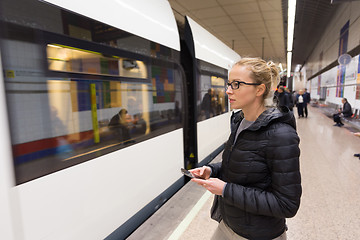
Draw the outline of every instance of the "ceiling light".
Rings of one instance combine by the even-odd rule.
[[[284,71],[281,63],[279,63],[279,67],[281,72],[283,72]]]
[[[297,64],[295,68],[294,72],[299,72],[301,67],[301,64]]]
[[[296,0],[288,0],[288,19],[287,23],[288,27],[287,38],[287,77],[289,78],[291,74],[292,51],[294,34],[295,15],[296,11]]]
[[[287,52],[287,77],[289,78],[291,74],[291,64],[292,56],[292,52]]]
[[[296,0],[288,0],[288,22],[287,43],[287,51],[292,51],[293,42],[294,32],[295,15],[296,9]]]

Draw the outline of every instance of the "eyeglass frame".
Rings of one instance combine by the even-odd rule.
[[[229,87],[230,86],[232,90],[235,90],[240,88],[240,84],[251,85],[257,86],[263,84],[261,83],[249,83],[242,81],[232,81],[231,83],[227,82],[225,87],[226,89],[226,91]],[[236,82],[237,83],[237,87],[235,89],[232,84]]]

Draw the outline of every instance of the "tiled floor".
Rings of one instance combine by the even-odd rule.
[[[360,210],[359,206],[360,194],[360,160],[352,155],[360,151],[360,138],[354,136],[346,129],[333,126],[332,120],[325,116],[316,108],[310,108],[309,119],[297,119],[298,131],[301,141],[301,166],[303,193],[301,206],[297,215],[293,218],[288,220],[289,229],[288,233],[289,239],[301,240],[316,239],[333,240],[360,239]]]
[[[360,209],[358,201],[360,201],[360,160],[352,155],[360,152],[360,138],[354,136],[345,128],[334,127],[332,120],[325,116],[317,108],[309,108],[309,117],[297,119],[298,134],[301,140],[300,146],[301,150],[301,168],[303,192],[300,209],[295,217],[287,220],[289,231],[287,232],[289,240],[356,240],[360,239]],[[202,188],[190,182],[172,198],[157,212],[135,232],[128,239],[169,239],[194,240],[209,239],[217,226],[216,222],[210,219],[209,212],[213,197],[205,192]],[[203,204],[196,203],[202,198]],[[221,160],[221,156],[217,156],[216,161]]]

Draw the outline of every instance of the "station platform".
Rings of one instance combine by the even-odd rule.
[[[289,240],[353,240],[360,239],[360,217],[360,208],[358,207],[360,198],[360,158],[354,157],[354,153],[360,153],[360,139],[351,133],[350,128],[333,126],[334,122],[318,109],[309,106],[309,118],[297,118],[297,129],[300,139],[301,154],[300,158],[303,194],[299,211],[295,217],[287,220],[288,230],[287,235]],[[213,195],[193,182],[189,182],[169,200],[154,214],[126,239],[133,240],[175,239],[188,240],[203,240],[210,239],[218,224],[210,218],[210,210],[213,199]],[[213,161],[221,161],[221,153]]]

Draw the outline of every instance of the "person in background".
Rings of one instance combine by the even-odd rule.
[[[304,94],[303,90],[299,90],[299,92],[296,97],[296,103],[298,114],[298,116],[299,118],[304,117],[304,97],[303,93]]]
[[[212,94],[213,90],[212,89],[208,89],[208,91],[204,96],[201,105],[201,109],[202,111],[205,115],[206,119],[210,118],[210,114],[212,114],[213,113],[212,108]]]
[[[179,105],[179,101],[175,101],[175,106],[174,113],[176,120],[176,122],[181,123],[182,121],[182,115],[181,110]]]
[[[220,96],[220,92],[221,91],[217,90],[216,95],[216,115],[218,115],[222,114],[222,98]]]
[[[131,122],[131,117],[126,109],[121,109],[117,114],[112,117],[108,125],[109,129],[113,132],[120,142],[125,142],[129,141],[131,137],[130,136],[129,122]]]
[[[133,114],[129,116],[126,116],[128,127],[130,131],[130,134],[131,138],[135,138],[145,134],[147,129],[147,125],[145,120],[143,118],[143,106],[141,102],[137,100],[135,96],[129,96],[127,100],[127,110]]]
[[[308,116],[308,110],[307,106],[310,102],[311,99],[310,95],[311,94],[307,92],[307,87],[306,89],[305,87],[303,96],[304,100],[303,98],[304,102],[303,106],[304,110],[306,119]]]
[[[290,109],[290,98],[287,92],[286,92],[284,87],[282,86],[280,86],[278,90],[278,94],[277,99],[278,97],[278,103],[277,103],[279,107],[286,107]]]
[[[276,89],[273,95],[273,102],[274,106],[277,106],[278,104],[279,88],[280,86],[279,84],[276,88]]]
[[[343,106],[342,110],[340,109],[337,111],[339,112],[333,115],[333,119],[335,123],[334,126],[342,127],[344,125],[341,120],[341,116],[345,117],[343,118],[348,118],[352,116],[352,108],[350,104],[347,100],[348,99],[344,98],[342,100]]]
[[[285,219],[295,215],[300,205],[300,199],[302,191],[299,167],[299,138],[296,131],[296,122],[293,114],[285,107],[265,109],[265,100],[270,92],[272,82],[278,80],[278,70],[275,64],[258,58],[243,58],[234,65],[229,74],[229,79],[226,92],[229,98],[231,109],[241,109],[239,122],[236,127],[236,131],[232,132],[226,144],[222,157],[222,162],[208,165],[190,170],[194,175],[202,178],[191,179],[215,195],[213,206],[211,212],[211,217],[220,223],[211,239],[271,239],[282,240],[287,239]]]
[[[132,120],[132,124],[130,123],[128,123],[131,128],[131,134],[135,136],[136,137],[142,135],[144,135],[146,132],[146,124],[145,120],[141,117],[141,114],[135,114]]]
[[[294,106],[296,106],[297,98],[297,92],[296,91],[292,91],[291,94],[291,96]]]
[[[285,88],[285,92],[287,93],[289,101],[289,106],[288,106],[291,112],[292,111],[293,111],[294,104],[294,100],[291,92],[288,88]]]

